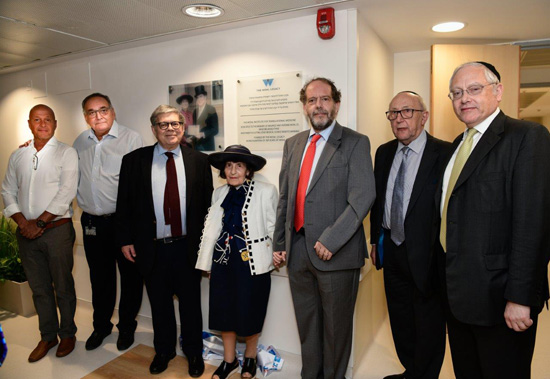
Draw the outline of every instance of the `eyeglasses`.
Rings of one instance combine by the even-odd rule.
[[[183,126],[184,123],[180,121],[174,121],[170,122],[159,122],[155,124],[159,129],[164,130],[165,130],[170,126],[174,129],[178,129]]]
[[[85,115],[88,117],[93,118],[91,117],[96,117],[98,114],[102,116],[106,116],[112,108],[113,107],[103,107],[97,110],[90,110],[85,112]]]
[[[38,162],[38,157],[36,153],[34,154],[33,155],[33,169],[36,170],[37,170]]]
[[[404,109],[397,111],[398,110],[393,110],[385,112],[387,119],[391,121],[395,120],[400,114],[403,119],[409,119],[413,117],[415,111],[422,112],[424,112],[424,110],[414,109]]]
[[[322,96],[324,97],[320,97],[321,103],[325,104],[330,102],[332,99],[332,97],[328,96]],[[307,102],[308,105],[311,105],[316,104],[319,98],[315,97],[311,97],[313,98],[308,98],[306,102]]]
[[[451,100],[458,100],[462,98],[465,92],[472,96],[475,96],[480,94],[485,87],[496,84],[498,83],[489,83],[485,85],[473,85],[465,89],[452,89],[449,93],[448,95]]]

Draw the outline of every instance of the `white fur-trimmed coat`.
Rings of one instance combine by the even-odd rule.
[[[278,198],[277,188],[271,184],[252,180],[243,206],[242,217],[243,232],[250,257],[249,263],[251,274],[256,275],[266,273],[274,269],[272,256],[273,250],[273,236]],[[229,185],[223,185],[214,191],[212,197],[212,205],[209,210],[204,226],[196,268],[205,271],[211,271],[213,253],[216,243],[221,233],[224,210],[221,205],[229,190]]]

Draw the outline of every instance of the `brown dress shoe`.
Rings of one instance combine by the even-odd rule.
[[[64,357],[71,353],[74,350],[76,339],[75,335],[74,337],[62,338],[61,340],[57,350],[56,355],[58,357]]]
[[[48,341],[42,340],[38,343],[37,347],[33,350],[29,356],[28,361],[32,363],[37,361],[41,359],[46,355],[49,350],[58,344],[58,342],[57,337],[56,339],[52,341]]]

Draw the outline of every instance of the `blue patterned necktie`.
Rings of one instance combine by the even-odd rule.
[[[404,195],[405,181],[407,166],[407,159],[410,148],[406,146],[401,149],[403,157],[397,174],[393,191],[390,220],[391,236],[392,241],[398,246],[402,244],[405,239],[404,222]]]

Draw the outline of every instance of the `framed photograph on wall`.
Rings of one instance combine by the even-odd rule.
[[[221,151],[224,149],[224,117],[223,80],[217,80],[213,81],[173,85],[169,85],[169,104],[179,109],[185,120],[185,130],[183,143],[197,150],[206,152]]]

